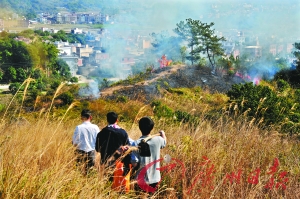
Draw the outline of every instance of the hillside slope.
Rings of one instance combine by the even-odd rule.
[[[131,99],[135,99],[139,96],[143,96],[142,98],[148,100],[152,97],[160,94],[159,88],[180,88],[184,87],[189,88],[198,87],[198,86],[204,89],[207,89],[214,93],[216,92],[223,93],[229,90],[233,84],[244,82],[245,81],[238,77],[234,77],[230,78],[225,75],[220,74],[216,75],[213,75],[210,68],[205,67],[191,66],[179,65],[175,65],[153,71],[152,71],[150,76],[143,81],[137,83],[131,84],[122,84],[114,86],[101,90],[101,96],[104,98],[114,99],[120,96],[125,96]]]

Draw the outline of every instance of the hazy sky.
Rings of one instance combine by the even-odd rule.
[[[148,31],[156,32],[162,30],[171,30],[175,28],[177,23],[188,18],[199,19],[204,22],[214,22],[216,31],[217,30],[223,31],[227,29],[238,29],[243,30],[247,29],[265,33],[270,35],[275,34],[283,36],[289,35],[295,37],[300,34],[300,0],[221,0],[165,0],[154,0],[150,1],[142,0],[131,0],[135,2],[134,4],[128,4],[128,8],[123,6],[123,8],[128,9],[134,12],[119,15],[120,18],[129,18],[128,22],[132,25],[137,25],[150,30]]]

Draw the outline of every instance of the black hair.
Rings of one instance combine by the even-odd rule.
[[[84,109],[83,111],[82,109],[81,116],[82,117],[83,117],[87,119],[91,117],[92,115],[90,110],[86,109]]]
[[[113,112],[109,112],[108,114],[107,112],[107,121],[109,124],[113,124],[117,121],[118,117],[117,113]]]
[[[140,119],[139,122],[139,128],[142,133],[142,135],[149,135],[154,126],[154,124],[153,120],[149,117],[144,117]]]

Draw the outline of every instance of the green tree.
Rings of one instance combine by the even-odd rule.
[[[60,30],[56,33],[54,33],[50,36],[52,36],[54,40],[62,40],[64,42],[68,41],[68,38],[66,32],[62,30]]]
[[[29,12],[25,15],[26,19],[31,20],[36,18],[37,16],[35,12],[34,11],[30,11],[32,12]]]
[[[274,78],[275,78],[275,80],[281,79],[286,81],[294,87],[300,88],[300,43],[296,43],[294,44],[295,50],[293,53],[294,57],[295,55],[296,60],[294,62],[294,66],[295,64],[296,68],[291,70],[286,68],[283,69],[277,73],[276,74]],[[281,63],[282,65],[282,62],[279,62],[279,64]]]
[[[2,79],[4,74],[2,70],[0,70],[0,82]]]
[[[275,83],[277,83],[277,87],[280,92],[282,92],[288,89],[289,87],[290,89],[290,85],[284,80],[280,79]]]
[[[23,82],[27,77],[26,71],[22,68],[18,68],[16,71],[16,81],[19,82]]]
[[[65,80],[69,80],[71,77],[70,69],[68,65],[65,61],[61,59],[57,59],[55,64],[54,67],[54,71],[58,74]]]
[[[15,41],[15,40],[8,37],[7,38],[1,39],[0,42],[0,67],[4,74],[3,79],[4,82],[12,82],[16,80],[16,69],[21,68],[27,71],[28,70],[32,68],[33,64],[32,58],[29,52],[25,43],[23,42]],[[10,68],[13,67],[14,69]]]
[[[224,37],[219,37],[214,33],[214,29],[211,28],[215,23],[206,24],[208,23],[203,23],[199,20],[195,20],[188,18],[190,19],[186,19],[186,23],[182,21],[178,23],[174,31],[181,37],[187,41],[189,45],[187,46],[191,48],[190,52],[190,56],[187,57],[187,59],[191,60],[192,64],[200,59],[200,53],[206,54],[214,73],[215,71],[215,57],[223,55],[224,50],[221,47],[221,42],[226,40]]]
[[[195,61],[196,63],[200,58],[199,53],[195,53],[197,52],[194,50],[199,44],[199,41],[197,37],[197,29],[191,25],[191,19],[186,19],[187,22],[181,21],[177,24],[176,23],[177,27],[174,30],[174,32],[178,34],[182,39],[187,41],[187,44],[190,49],[190,56],[185,57],[192,62],[193,65]]]
[[[152,51],[153,51],[153,53],[160,57],[163,55],[167,55],[169,60],[170,59],[175,60],[179,60],[180,58],[180,47],[181,39],[177,37],[173,36],[169,36],[168,32],[163,32],[159,33],[152,33],[151,35],[153,40],[152,45],[154,47]]]
[[[185,63],[186,58],[186,54],[187,50],[186,46],[182,46],[180,49],[181,59],[182,63]]]
[[[15,82],[15,81],[17,77],[17,72],[15,68],[11,66],[8,68],[8,70],[6,76],[6,77],[9,83],[10,82]]]

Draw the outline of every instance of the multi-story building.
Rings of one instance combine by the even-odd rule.
[[[95,16],[93,15],[88,15],[87,19],[87,23],[95,23]]]
[[[74,13],[70,15],[70,22],[74,24],[77,23],[77,15]]]
[[[76,54],[80,57],[89,57],[92,52],[93,54],[93,47],[89,47],[88,45],[83,45],[85,46],[76,47]]]
[[[97,14],[99,15],[95,15],[95,23],[102,23],[101,18],[101,14]]]
[[[57,13],[55,17],[57,23],[63,23],[63,18],[61,14],[59,13]]]
[[[69,14],[64,14],[62,18],[63,18],[63,23],[69,23],[67,24],[71,23],[71,15]]]

